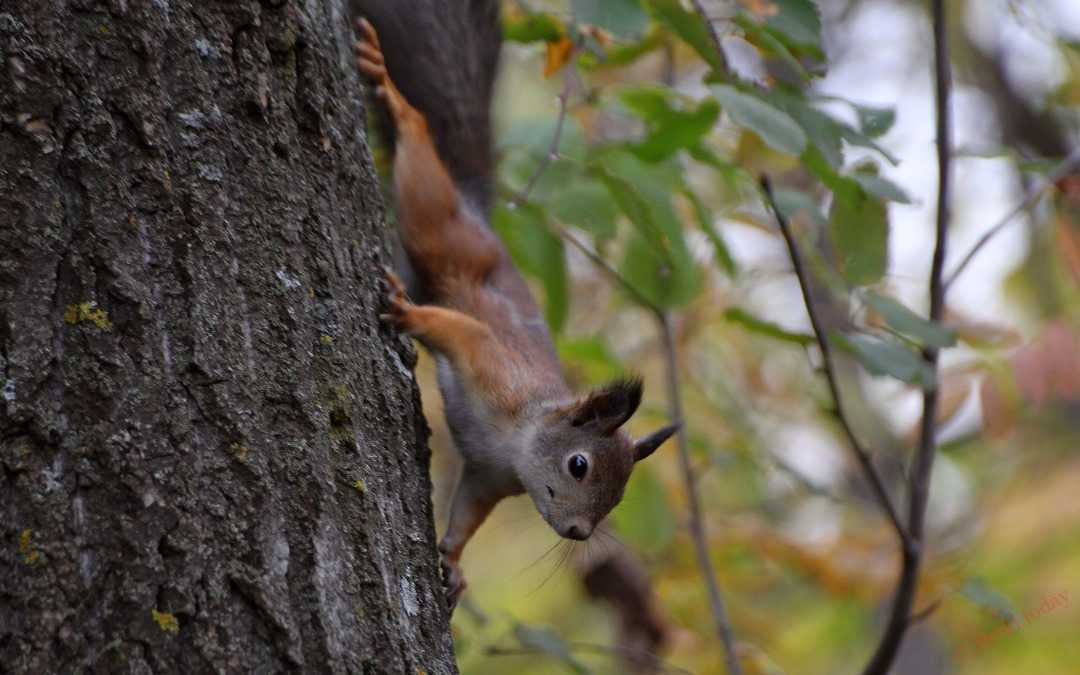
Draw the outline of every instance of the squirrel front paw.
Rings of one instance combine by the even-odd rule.
[[[380,319],[400,331],[409,332],[410,328],[410,314],[415,305],[408,299],[405,287],[400,278],[389,267],[384,267],[384,281],[387,287],[389,298],[388,311],[380,315]]]
[[[441,557],[441,566],[445,596],[449,612],[452,614],[462,594],[467,587],[462,570],[459,564],[455,561],[450,560],[444,553]]]

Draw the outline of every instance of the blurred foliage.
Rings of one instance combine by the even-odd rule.
[[[895,106],[821,84],[833,68],[861,58],[844,50],[861,11],[882,12],[875,29],[887,30],[889,3],[750,0],[705,3],[726,53],[721,58],[707,24],[682,0],[532,0],[505,4],[505,71],[499,97],[499,200],[493,224],[541,299],[571,380],[585,387],[629,370],[644,373],[650,386],[636,431],[663,420],[662,370],[655,325],[633,298],[559,236],[565,227],[605,259],[639,295],[675,316],[688,426],[706,511],[707,533],[747,673],[855,673],[874,648],[897,571],[896,541],[853,469],[816,367],[820,361],[779,234],[756,188],[761,171],[773,175],[780,209],[791,219],[816,281],[858,430],[878,453],[889,482],[899,490],[915,437],[920,387],[941,387],[943,428],[929,511],[931,538],[917,607],[938,606],[910,635],[898,673],[1070,673],[1080,661],[1076,633],[1080,572],[1080,311],[1080,178],[1062,179],[1027,217],[1027,250],[996,277],[977,265],[967,273],[1002,300],[987,307],[950,303],[946,326],[925,320],[926,282],[897,267],[897,245],[931,254],[932,184],[903,171],[902,158],[933,175],[926,148],[910,148],[912,129],[933,127],[927,103],[923,120],[905,119]],[[471,590],[453,625],[462,673],[622,673],[607,609],[586,602],[573,571],[591,551],[626,545],[646,563],[672,634],[666,660],[673,672],[720,673],[721,656],[685,525],[685,499],[672,448],[637,470],[612,520],[620,542],[596,537],[572,550],[545,527],[525,499],[501,506],[464,555]],[[1044,19],[1039,35],[1064,74],[1033,106],[1048,106],[1064,127],[1080,117],[1080,52]],[[1059,160],[1034,161],[1015,147],[998,147],[995,167],[1013,181],[1036,181]],[[954,231],[987,214],[979,190],[961,189],[954,205]],[[1004,142],[969,112],[958,117],[961,139],[979,133],[979,148]],[[923,344],[947,348],[936,380],[918,357]],[[452,454],[438,452],[440,508],[452,483]],[[920,4],[891,2],[926,37],[930,31]],[[1071,601],[1017,625],[1024,612],[1064,591]],[[559,147],[552,150],[559,90],[569,94]],[[924,38],[916,70],[927,99],[929,37]],[[895,103],[908,96],[906,74],[887,73]],[[960,232],[949,270],[976,237]],[[956,169],[961,188],[970,165],[961,160]]]

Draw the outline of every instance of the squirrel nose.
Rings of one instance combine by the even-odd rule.
[[[563,536],[570,539],[579,540],[584,540],[588,538],[592,531],[586,531],[586,529],[579,525],[572,525],[566,529]]]

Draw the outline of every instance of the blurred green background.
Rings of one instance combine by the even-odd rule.
[[[834,417],[790,260],[756,183],[761,172],[770,174],[813,274],[818,305],[835,344],[845,404],[899,504],[921,412],[921,386],[941,387],[940,441],[928,515],[929,544],[915,608],[937,608],[908,635],[894,673],[1078,673],[1080,542],[1080,170],[1062,163],[1074,146],[1080,119],[1080,6],[1073,0],[948,2],[954,77],[954,192],[948,272],[986,231],[1031,195],[1031,203],[985,247],[949,290],[945,329],[924,321],[936,197],[931,29],[925,3],[900,0],[748,0],[702,3],[725,52],[721,61],[705,22],[680,0],[528,1],[506,2],[503,68],[497,95],[499,187],[494,223],[542,301],[572,382],[584,388],[630,370],[646,376],[646,402],[631,427],[642,434],[668,418],[658,323],[635,295],[664,310],[672,322],[693,465],[703,502],[707,541],[747,673],[858,673],[877,643],[899,568],[895,536],[871,499]],[[722,673],[722,656],[687,529],[687,501],[673,442],[636,471],[609,531],[569,550],[541,520],[525,497],[504,502],[471,542],[462,562],[471,587],[452,624],[462,673],[628,673],[627,649],[611,607],[587,598],[581,577],[596,559],[625,554],[646,570],[664,630],[658,672]],[[457,471],[429,358],[419,366],[433,439],[439,531]],[[922,368],[917,347],[939,337],[948,344],[936,382]],[[633,293],[563,238],[566,232],[607,261]],[[543,167],[560,115],[559,92],[568,101],[557,154]]]

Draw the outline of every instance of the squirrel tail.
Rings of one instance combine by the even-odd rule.
[[[377,29],[390,75],[406,99],[425,116],[442,161],[448,168],[459,190],[474,207],[486,214],[491,203],[493,163],[490,107],[501,42],[498,0],[352,0],[353,15],[366,17]],[[393,125],[386,123],[385,110],[381,126],[384,137],[393,143]]]

